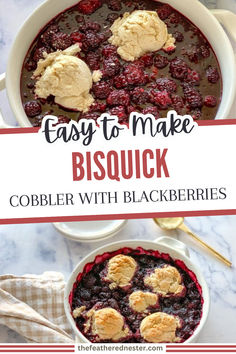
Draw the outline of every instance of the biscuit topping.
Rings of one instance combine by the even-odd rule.
[[[95,311],[94,309],[90,310],[87,314],[89,321],[89,326],[87,323],[87,327],[91,327],[93,334],[98,336],[102,340],[113,340],[115,341],[127,336],[129,333],[129,329],[125,325],[123,316],[117,311],[111,308],[105,308]]]
[[[159,294],[165,295],[172,294],[178,295],[179,294],[184,290],[184,286],[181,284],[182,280],[181,276],[179,272],[175,267],[171,266],[165,266],[162,268],[156,268],[153,273],[145,277],[144,281],[145,285],[149,286],[155,292]]]
[[[127,61],[133,61],[148,52],[152,52],[162,49],[175,48],[175,40],[172,35],[168,34],[167,26],[159,17],[156,11],[137,10],[130,13],[126,12],[123,16],[116,19],[111,27],[112,35],[109,40],[109,42],[118,47],[117,51],[121,57],[123,59]]]
[[[157,312],[148,316],[142,320],[140,327],[140,331],[141,335],[147,342],[154,343],[164,343],[178,342],[179,338],[176,335],[176,329],[180,327],[180,322],[178,318],[174,316],[161,312]]]
[[[130,282],[132,278],[133,277],[137,267],[137,264],[133,258],[129,256],[126,256],[121,254],[116,256],[115,256],[109,260],[108,264],[108,268],[107,275],[105,279],[106,280],[111,281],[110,288],[112,289],[118,286],[120,287],[124,287],[130,285]]]
[[[79,307],[75,308],[73,312],[73,316],[75,319],[81,316],[81,315],[86,309],[86,307],[84,306]]]
[[[153,306],[157,304],[158,299],[157,295],[149,292],[135,291],[129,297],[129,302],[130,306],[134,311],[139,312],[144,312],[149,306]]]
[[[76,56],[80,50],[79,46],[76,44],[63,51],[57,51],[49,54],[45,53],[44,59],[39,60],[38,65],[33,77],[37,79],[35,92],[38,97],[46,99],[47,97],[51,95],[55,96],[55,102],[64,107],[80,111],[86,112],[94,101],[94,99],[89,92],[92,86],[93,79],[91,71],[85,62]],[[100,73],[96,72],[95,75],[95,81],[101,78]]]

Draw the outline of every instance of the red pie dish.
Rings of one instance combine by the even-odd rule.
[[[123,0],[83,0],[77,4],[61,13],[49,22],[40,32],[30,47],[23,64],[21,79],[21,90],[22,102],[27,116],[33,126],[40,126],[43,117],[49,113],[58,116],[60,122],[68,122],[72,119],[77,121],[83,118],[90,118],[96,120],[102,113],[106,112],[118,116],[121,123],[127,123],[129,114],[134,111],[153,114],[157,118],[166,116],[168,110],[174,109],[180,114],[190,114],[195,119],[214,119],[216,115],[221,99],[222,85],[221,74],[218,62],[211,45],[201,32],[192,22],[168,5],[150,0],[135,1]],[[86,112],[75,111],[61,106],[55,103],[55,97],[51,95],[44,99],[37,97],[35,91],[36,80],[32,76],[39,62],[43,57],[44,53],[50,54],[58,50],[62,51],[76,43],[80,46],[79,58],[86,62],[91,71],[100,70],[102,74],[101,80],[93,84],[90,93],[94,97],[94,102]],[[112,34],[110,28],[116,19],[126,12],[131,13],[136,10],[145,10],[157,12],[160,18],[167,25],[168,31],[175,39],[175,46],[153,52],[147,53],[133,61],[127,61],[122,59],[117,52],[117,47],[108,42]]]
[[[169,254],[162,253],[157,250],[145,250],[141,247],[133,248],[126,247],[110,252],[106,252],[95,257],[94,261],[86,264],[81,272],[77,276],[69,296],[69,305],[71,314],[80,333],[91,342],[159,343],[174,342],[184,342],[190,338],[198,327],[202,317],[204,303],[202,289],[194,272],[188,268],[182,260],[172,259]]]

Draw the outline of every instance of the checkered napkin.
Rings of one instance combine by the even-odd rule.
[[[64,312],[63,300],[65,283],[62,273],[47,272],[41,275],[27,275],[19,277],[11,275],[0,276],[0,323],[12,329],[24,337],[28,342],[41,343],[73,343],[72,334]]]

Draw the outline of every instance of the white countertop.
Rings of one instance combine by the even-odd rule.
[[[232,343],[236,341],[235,329],[236,321],[236,272],[235,268],[236,260],[236,216],[223,216],[219,217],[202,217],[186,219],[186,224],[200,236],[233,262],[234,267],[229,269],[200,248],[194,241],[180,232],[173,232],[165,233],[156,226],[152,220],[132,220],[128,222],[124,229],[111,240],[140,239],[148,239],[152,240],[163,234],[179,238],[189,246],[192,260],[199,265],[206,278],[211,294],[211,308],[208,321],[198,340],[199,342],[220,343]],[[30,224],[28,225],[14,225],[0,226],[0,274],[15,274],[20,275],[31,272],[37,274],[50,270],[62,272],[67,278],[74,267],[82,257],[95,248],[110,241],[106,241],[89,244],[76,243],[68,240],[58,233],[51,224]],[[5,9],[0,14],[0,72],[4,72],[10,47],[18,28],[35,7],[40,4],[43,0],[0,0],[0,9]],[[9,123],[17,124],[8,104],[5,92],[0,92],[0,106]],[[0,325],[0,342],[20,342],[24,339]],[[236,0],[204,0],[211,7],[222,7],[230,9],[236,12]],[[235,118],[236,101],[232,110]]]

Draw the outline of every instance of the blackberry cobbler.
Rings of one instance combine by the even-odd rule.
[[[94,262],[86,265],[83,272],[79,274],[69,298],[72,315],[80,332],[91,342],[162,343],[184,342],[192,335],[199,323],[202,315],[203,298],[201,288],[194,273],[188,269],[182,261],[172,259],[168,254],[161,254],[157,251],[146,250],[140,247],[136,249],[126,248],[96,257]]]
[[[174,109],[180,114],[190,114],[195,119],[214,119],[220,102],[222,86],[220,69],[215,55],[208,41],[196,26],[185,17],[168,5],[155,1],[147,0],[82,0],[78,4],[62,12],[43,28],[32,44],[27,54],[23,65],[21,83],[22,100],[26,114],[33,126],[40,126],[43,117],[48,114],[53,114],[59,117],[59,123],[68,122],[72,119],[76,121],[82,118],[96,119],[104,112],[118,116],[121,123],[127,123],[129,114],[134,111],[146,114],[152,114],[156,117],[166,117],[168,110]],[[157,32],[148,35],[159,35],[153,46],[146,32],[154,27]],[[138,51],[133,40],[138,35],[143,50]],[[157,46],[163,35],[166,36],[164,42]],[[136,54],[125,53],[132,48]],[[73,87],[72,82],[77,82],[77,86]]]

